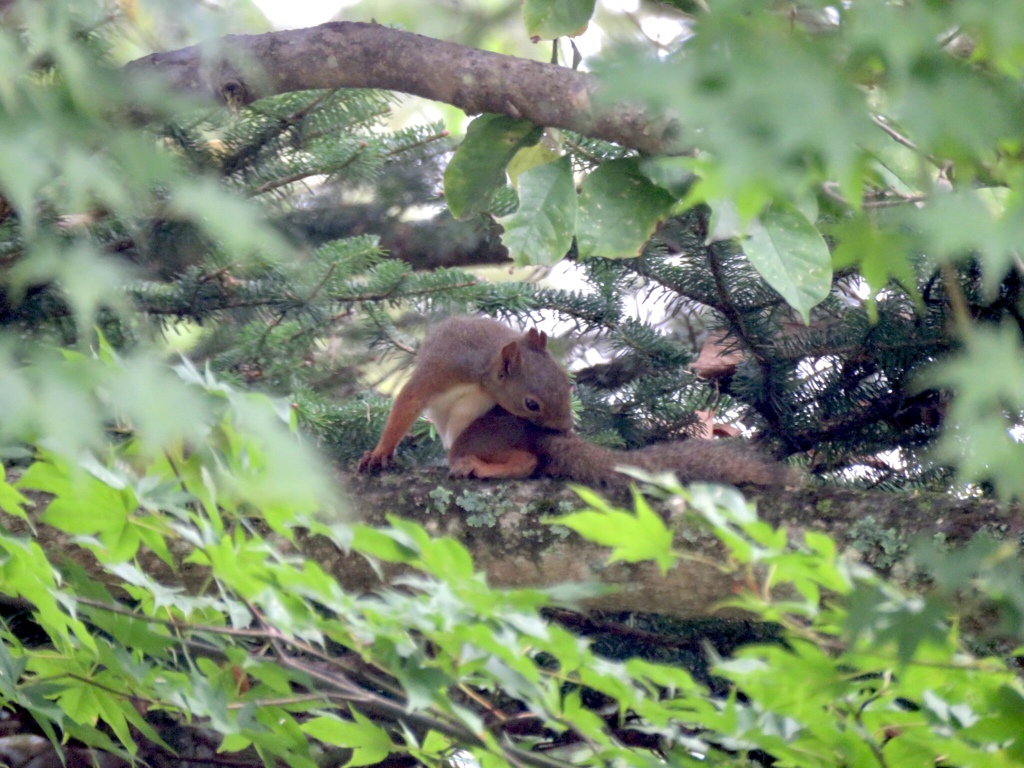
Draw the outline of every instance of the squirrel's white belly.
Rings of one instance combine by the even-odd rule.
[[[465,384],[454,387],[432,400],[425,410],[425,415],[433,424],[439,435],[446,450],[450,448],[455,439],[475,420],[493,408],[497,401],[477,384]]]

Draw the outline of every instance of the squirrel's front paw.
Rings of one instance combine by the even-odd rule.
[[[360,459],[357,465],[357,470],[359,473],[372,474],[376,474],[389,466],[390,462],[390,456],[376,454],[372,451],[366,451]]]

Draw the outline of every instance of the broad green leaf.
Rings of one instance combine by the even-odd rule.
[[[196,387],[187,385],[167,367],[153,357],[137,356],[125,361],[105,389],[103,395],[113,409],[135,429],[148,450],[158,452],[165,446],[183,440],[200,441],[208,436],[209,424],[214,421],[210,399]],[[162,393],[160,398],[152,398],[154,392]],[[193,418],[183,419],[182,414],[190,414]]]
[[[504,228],[502,241],[517,264],[538,264],[549,265],[561,260],[570,249],[575,230],[578,203],[569,158],[565,157],[555,162],[537,166],[523,173],[519,179],[519,208],[514,214],[497,219]]]
[[[57,498],[49,504],[41,519],[48,524],[74,535],[83,535],[111,533],[122,530],[125,525],[128,512],[123,495],[119,492],[100,482],[91,479],[81,481],[75,485],[73,493]]]
[[[897,601],[891,601],[883,610],[883,617],[876,618],[875,634],[876,642],[880,644],[891,642],[895,643],[897,659],[901,664],[910,663],[919,653],[918,648],[920,644],[932,643],[940,647],[948,641],[947,616],[945,605],[938,601],[915,596]]]
[[[124,562],[134,557],[141,543],[141,536],[138,525],[130,521],[120,528],[101,535],[100,540],[106,548],[106,552],[97,554],[103,563],[113,563]]]
[[[522,652],[523,641],[505,625],[498,628],[482,624],[460,625],[454,628],[454,635],[464,644],[470,645],[483,651],[485,655],[482,660],[491,673],[507,678],[513,672],[517,677],[517,681],[503,680],[504,684],[518,688],[516,694],[525,694],[531,686],[539,683],[542,673],[530,657]],[[505,670],[501,670],[493,664],[499,659],[509,667]],[[531,642],[537,638],[530,638]]]
[[[585,30],[594,11],[596,0],[523,0],[523,14],[528,33],[535,42],[541,39],[550,39],[566,36],[576,36]]]
[[[935,763],[934,753],[931,748],[933,743],[929,733],[917,733],[911,731],[907,733],[900,733],[898,738],[888,739],[884,745],[882,753],[886,761],[885,765],[899,765],[906,768],[932,768]]]
[[[519,177],[528,170],[543,165],[558,161],[562,154],[553,146],[551,141],[544,139],[533,145],[520,149],[508,164],[506,170],[509,179],[514,187],[519,188]]]
[[[858,216],[838,223],[828,230],[836,242],[832,257],[834,268],[839,269],[853,265],[857,266],[861,275],[867,282],[873,293],[868,309],[871,320],[877,319],[875,295],[894,280],[916,299],[920,299],[915,275],[910,260],[913,242],[905,233],[894,229],[882,230],[866,216]]]
[[[612,512],[606,512],[584,511],[550,519],[548,523],[566,526],[574,530],[586,539],[605,546],[615,546],[620,540],[619,536],[620,526],[628,527],[635,524],[635,518],[623,511],[617,510]]]
[[[3,556],[0,560],[0,587],[4,594],[22,596],[30,600],[34,607],[35,619],[49,635],[52,642],[59,647],[65,647],[70,639],[69,630],[75,634],[86,648],[95,648],[95,641],[82,622],[68,613],[65,596],[58,590],[58,573],[48,560],[46,554],[35,540],[0,535],[0,552]]]
[[[352,550],[390,562],[411,562],[416,556],[416,552],[386,533],[365,525],[358,525],[353,528],[354,533],[352,543]]]
[[[102,694],[90,685],[68,685],[61,694],[56,698],[61,707],[72,719],[83,723],[93,721],[100,715],[100,703],[97,697]]]
[[[733,198],[742,215],[749,209],[738,198],[743,190],[764,186],[773,198],[789,197],[796,191],[806,191],[825,179],[844,182],[858,171],[865,141],[880,131],[869,119],[864,92],[836,62],[836,52],[826,44],[812,40],[805,26],[788,24],[765,4],[740,2],[719,13],[702,13],[685,46],[686,55],[652,55],[633,46],[605,56],[606,63],[595,68],[612,97],[682,116],[684,135],[679,138],[683,146],[699,146],[702,158],[709,158],[721,185],[711,196]],[[874,42],[876,31],[861,33]]]
[[[119,696],[112,694],[109,686],[119,682],[114,675],[100,673],[97,677],[98,686],[96,695],[99,712],[103,722],[107,724],[124,747],[131,754],[135,754],[137,750],[138,734],[133,734],[129,722],[129,718],[138,723],[144,723],[135,709],[133,703]]]
[[[293,250],[278,232],[268,225],[256,206],[252,202],[229,195],[221,186],[208,179],[194,179],[189,181],[177,183],[171,191],[171,205],[173,210],[180,215],[196,221],[229,253],[235,258],[258,256],[274,259],[283,259],[289,257]]]
[[[696,178],[693,171],[694,161],[692,157],[666,156],[659,156],[643,159],[640,164],[641,171],[654,183],[672,194],[678,198],[682,198],[690,189]]]
[[[747,257],[765,280],[809,323],[809,311],[827,296],[831,288],[831,257],[827,245],[818,230],[795,207],[776,201],[763,212],[759,223],[751,224],[749,238],[742,244]]]
[[[1024,412],[1024,349],[1016,325],[1008,324],[998,328],[979,326],[970,328],[960,353],[933,366],[924,378],[927,385],[945,387],[957,393],[947,411],[944,434],[935,450],[938,458],[956,464],[959,479],[970,482],[995,481],[998,492],[1005,497],[1024,495],[1024,445],[1013,433],[1014,423],[1006,414]]]
[[[303,732],[325,743],[353,749],[353,755],[347,766],[357,766],[370,765],[379,762],[391,752],[394,746],[391,739],[385,731],[356,710],[352,710],[355,721],[343,720],[333,715],[323,715],[312,719],[299,726]]]
[[[80,472],[73,475],[64,463],[57,459],[58,463],[39,461],[33,463],[18,482],[18,486],[54,494],[55,498],[49,504],[41,516],[43,521],[73,535],[100,535],[106,545],[121,558],[134,553],[138,543],[138,533],[128,521],[128,515],[134,508],[134,498],[130,489],[119,490],[90,474]]]
[[[494,114],[485,114],[475,119],[468,128],[464,139],[449,162],[444,175],[445,198],[453,217],[462,218],[485,209],[495,191],[506,184],[506,166],[520,149],[537,143],[543,133],[543,129],[527,121]]]
[[[393,670],[407,697],[407,707],[413,711],[427,708],[435,704],[443,696],[440,692],[446,690],[451,684],[452,680],[439,669],[427,667],[406,665],[399,669]]]
[[[23,656],[16,658],[11,655],[8,643],[0,643],[0,693],[6,700],[14,700],[18,699],[17,685],[26,669],[29,662],[29,656]]]
[[[699,691],[700,689],[688,670],[664,664],[658,664],[639,658],[630,658],[625,663],[625,667],[635,679],[646,679],[658,685],[683,691]]]
[[[54,172],[46,146],[47,136],[43,131],[20,130],[8,123],[0,134],[0,181],[6,197],[24,220],[24,225],[28,234],[34,234],[37,218],[37,193],[42,186],[52,180]]]
[[[456,704],[452,704],[451,709],[454,715],[467,727],[474,733],[490,736],[490,732],[485,728],[484,722],[480,714],[476,711],[467,707]]]
[[[0,480],[0,508],[8,514],[29,520],[23,506],[34,506],[33,502],[21,493],[9,483],[5,480]]]
[[[660,222],[668,216],[676,197],[649,180],[639,168],[639,159],[631,157],[607,162],[591,173],[582,181],[576,234],[580,257],[630,258],[637,256]]]
[[[975,252],[982,265],[983,286],[990,297],[995,295],[1008,270],[1017,268],[1020,258],[1020,244],[1024,235],[1024,197],[1017,191],[1010,195],[983,189],[959,189],[933,197],[923,207],[903,208],[900,224],[926,236],[924,249],[930,256],[942,261],[952,261],[962,259],[965,253]]]
[[[891,141],[885,141],[872,150],[873,169],[880,177],[880,181],[890,187],[899,194],[909,196],[921,193],[923,172],[920,154],[905,146]]]
[[[101,629],[108,634],[124,649],[130,649],[134,652],[142,652],[158,657],[177,645],[176,639],[167,636],[163,628],[156,630],[149,622],[103,610],[90,608],[87,615],[91,624]],[[114,601],[109,601],[115,605]]]
[[[427,571],[442,579],[459,581],[470,579],[473,574],[473,563],[470,553],[463,544],[451,538],[441,537],[430,541],[424,545],[421,554],[421,559]]]
[[[576,531],[586,539],[612,548],[611,561],[639,562],[653,559],[664,573],[675,560],[672,550],[672,533],[661,519],[638,493],[634,493],[635,516],[622,510],[586,511],[551,519],[551,523],[564,525]]]
[[[453,752],[453,740],[434,730],[429,731],[424,738],[421,732],[414,734],[407,729],[403,729],[403,735],[408,746],[408,754],[415,758],[423,765],[438,765],[447,761],[447,756]]]
[[[568,723],[578,732],[600,744],[606,745],[610,743],[610,738],[607,732],[607,724],[592,708],[584,707],[581,703],[581,696],[579,688],[566,692],[563,698],[561,716]]]
[[[250,746],[253,742],[250,736],[240,733],[227,733],[217,748],[219,753],[228,753],[240,751]]]
[[[127,311],[123,288],[129,276],[124,264],[115,260],[87,244],[78,244],[58,252],[47,250],[44,258],[37,258],[33,265],[31,260],[24,265],[34,270],[37,275],[49,271],[74,311],[77,321],[86,328],[93,324],[95,313],[102,307],[111,307],[121,311]],[[16,265],[15,279],[20,279],[21,265]]]
[[[739,213],[734,203],[726,198],[710,201],[711,211],[707,243],[733,239],[742,236],[744,229]]]

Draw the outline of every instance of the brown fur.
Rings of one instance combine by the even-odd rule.
[[[737,442],[694,440],[657,444],[635,450],[613,450],[589,443],[574,433],[544,430],[499,408],[495,408],[475,421],[460,435],[449,451],[449,463],[453,474],[460,476],[493,477],[527,477],[533,475],[567,479],[597,488],[624,488],[631,481],[630,477],[617,471],[616,466],[631,466],[650,472],[673,472],[682,483],[698,481],[766,487],[784,486],[793,480],[793,473],[789,468],[768,458],[748,444]],[[537,459],[531,465],[523,455]]]
[[[791,471],[784,465],[771,460],[749,445],[738,442],[694,439],[676,442],[660,443],[634,450],[613,450],[589,443],[573,433],[541,435],[537,442],[537,452],[540,459],[538,472],[546,476],[568,479],[594,487],[616,488],[628,485],[630,477],[617,471],[615,467],[626,466],[635,467],[650,473],[673,472],[682,483],[707,482],[766,487],[781,487],[791,481]]]
[[[358,465],[360,472],[376,472],[388,465],[398,444],[424,409],[433,408],[435,419],[444,422],[451,420],[453,433],[461,421],[470,422],[496,404],[536,426],[562,431],[572,429],[571,384],[566,373],[546,349],[546,334],[533,329],[521,334],[490,318],[470,316],[456,316],[443,321],[433,328],[420,347],[414,372],[397,397],[377,446],[363,455]]]

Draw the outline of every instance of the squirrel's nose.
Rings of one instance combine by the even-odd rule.
[[[571,412],[555,425],[555,429],[565,432],[572,431],[574,424],[572,413]]]

